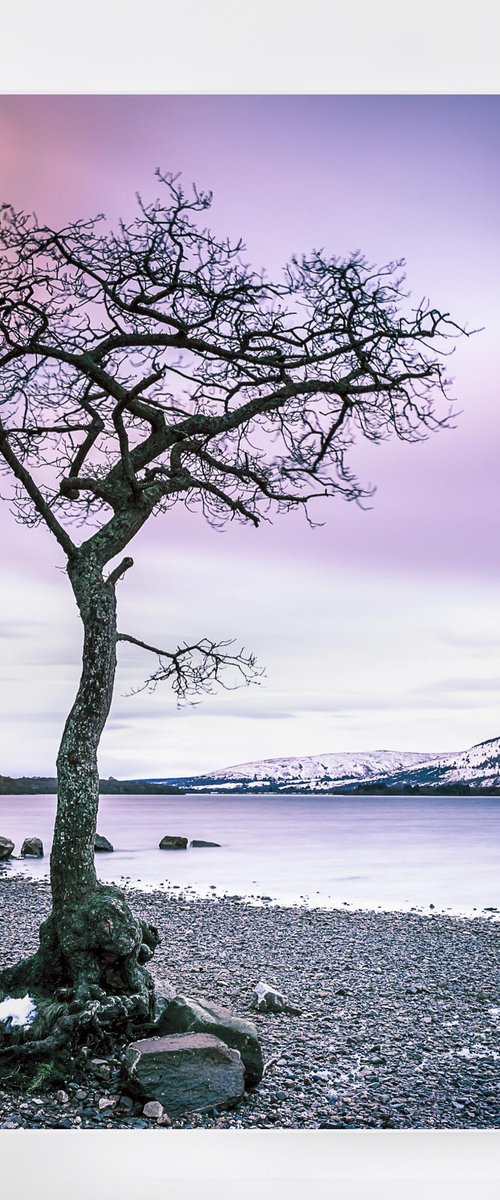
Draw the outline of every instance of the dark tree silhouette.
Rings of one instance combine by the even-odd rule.
[[[375,270],[358,252],[345,262],[319,251],[291,260],[276,284],[246,265],[243,245],[217,239],[202,223],[212,197],[194,190],[186,196],[176,177],[158,175],[164,198],[145,204],[139,198],[137,219],[112,231],[102,216],[54,231],[32,217],[4,206],[0,234],[0,462],[11,480],[19,520],[30,525],[45,524],[62,549],[84,632],[82,674],[75,702],[66,722],[58,756],[58,805],[51,861],[52,913],[41,929],[38,953],[2,974],[0,986],[16,995],[27,989],[60,1001],[49,1035],[24,1039],[18,1052],[35,1055],[62,1045],[82,1027],[149,1022],[154,989],[145,965],[157,943],[157,932],[134,918],[121,892],[98,883],[93,862],[98,802],[97,748],[112,700],[118,641],[129,641],[158,655],[150,680],[169,679],[180,699],[224,682],[253,679],[256,669],[253,657],[206,638],[194,645],[155,649],[116,628],[116,587],[133,560],[120,557],[148,519],[182,502],[219,526],[229,519],[253,522],[335,495],[359,502],[365,494],[348,463],[348,450],[357,435],[375,442],[391,435],[414,442],[449,419],[444,361],[449,339],[465,331],[426,303],[409,307],[399,262]]]

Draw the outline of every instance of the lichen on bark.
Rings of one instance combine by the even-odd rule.
[[[42,1019],[33,1023],[22,1035],[0,1048],[0,1055],[41,1055],[71,1047],[81,1034],[97,1038],[109,1027],[133,1029],[152,1020],[154,1001],[154,983],[144,964],[150,959],[160,938],[155,928],[134,917],[121,890],[98,883],[94,862],[94,842],[99,801],[98,746],[111,704],[116,666],[116,601],[114,580],[104,580],[101,567],[82,554],[68,571],[85,630],[81,677],[75,701],[65,724],[57,761],[58,800],[50,868],[53,905],[49,918],[41,925],[39,947],[34,955],[0,974],[0,989],[16,996],[28,992],[36,998]],[[58,1000],[52,1026],[47,1027],[47,1000]]]

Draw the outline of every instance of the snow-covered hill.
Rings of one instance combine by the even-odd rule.
[[[344,790],[362,784],[376,784],[396,790],[406,786],[430,787],[454,785],[469,785],[475,787],[500,787],[500,738],[495,738],[458,753],[441,755],[412,752],[389,751],[351,752],[312,756],[266,759],[224,768],[207,775],[149,782],[165,782],[177,784],[189,791],[232,791],[247,790],[258,792],[287,790],[312,792],[330,792],[337,788]]]
[[[339,782],[343,780],[366,780],[375,776],[391,774],[407,769],[431,760],[437,756],[414,752],[396,752],[383,750],[371,752],[349,752],[297,758],[276,758],[247,763],[221,770],[213,774],[228,780],[244,779],[249,781],[258,779],[273,780],[279,783]]]
[[[385,780],[389,786],[394,786],[400,783],[423,786],[441,786],[457,784],[479,787],[493,787],[500,786],[500,738],[495,738],[474,746],[468,750],[449,755],[437,757],[412,769],[400,771]]]
[[[297,758],[275,758],[241,764],[216,771],[211,774],[177,781],[191,790],[236,790],[243,785],[253,790],[269,788],[293,788],[297,790],[331,791],[332,787],[372,781],[376,778],[413,770],[418,766],[426,766],[438,756],[423,753],[390,751],[383,750],[370,752],[349,752]]]

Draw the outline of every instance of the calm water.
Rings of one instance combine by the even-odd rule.
[[[104,880],[128,879],[143,886],[191,887],[198,893],[266,897],[290,904],[305,898],[313,905],[338,906],[346,902],[356,907],[399,909],[413,906],[463,912],[500,905],[500,798],[404,797],[240,797],[221,795],[189,797],[117,796],[101,798],[99,832],[107,836],[115,847],[114,854],[96,856],[98,875]],[[18,855],[24,836],[41,836],[48,855],[55,811],[55,798],[46,796],[0,797],[0,834],[12,838]],[[164,833],[220,842],[221,848],[162,853],[157,847]],[[3,870],[39,875],[48,872],[48,857],[42,861],[14,859]]]

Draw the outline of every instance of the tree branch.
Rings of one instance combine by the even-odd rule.
[[[20,461],[10,446],[1,421],[0,422],[0,453],[18,481],[22,485],[37,511],[64,551],[68,558],[72,558],[76,552],[76,547],[64,528],[57,519],[48,503],[32,477]]]
[[[134,566],[134,560],[130,557],[125,557],[110,574],[107,579],[108,583],[114,586],[118,581],[126,572],[128,570]]]
[[[243,648],[234,655],[227,649],[235,644],[234,639],[218,642],[205,638],[196,643],[190,644],[185,643],[172,652],[149,644],[128,634],[117,633],[117,642],[128,642],[156,655],[159,660],[159,667],[145,681],[143,686],[133,691],[155,690],[159,682],[170,682],[179,702],[193,703],[192,697],[204,694],[213,694],[216,684],[228,690],[259,682],[265,672],[257,668],[254,654],[246,655]],[[223,674],[230,671],[229,682],[224,681]]]
[[[349,466],[347,454],[358,434],[375,442],[393,435],[412,442],[449,423],[449,409],[442,416],[437,405],[449,395],[441,358],[449,353],[448,342],[467,331],[426,301],[408,308],[401,262],[375,268],[358,253],[344,261],[318,251],[290,260],[277,283],[252,269],[242,257],[242,243],[219,239],[199,222],[210,203],[210,194],[185,195],[176,177],[159,175],[168,197],[139,205],[138,216],[114,230],[79,220],[56,232],[6,206],[0,213],[0,379],[4,426],[27,431],[15,444],[17,465],[3,457],[41,516],[68,550],[70,542],[34,481],[35,467],[48,473],[60,513],[83,524],[109,504],[114,516],[84,543],[104,563],[121,552],[149,517],[181,497],[188,508],[198,504],[209,520],[243,519],[256,525],[270,513],[301,505],[336,494],[357,501],[366,493]],[[79,447],[75,438],[84,413],[89,418]],[[46,439],[43,457],[38,432],[43,425]]]

